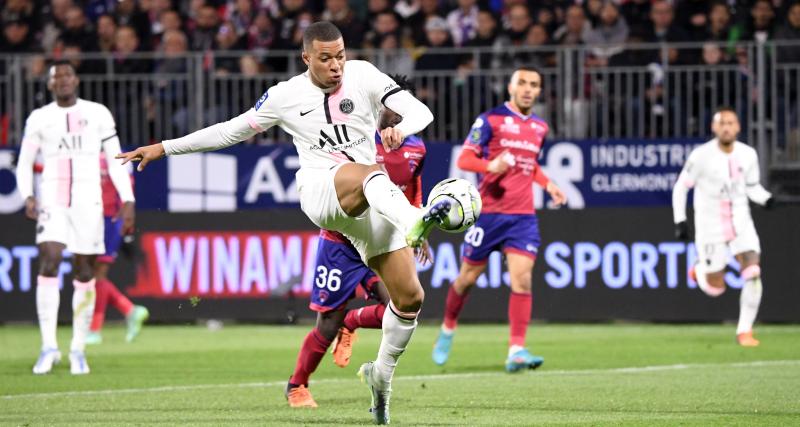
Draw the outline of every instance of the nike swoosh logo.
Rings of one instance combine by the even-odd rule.
[[[308,114],[316,109],[316,107],[308,111],[304,112],[301,111],[300,114],[300,116],[304,116]]]

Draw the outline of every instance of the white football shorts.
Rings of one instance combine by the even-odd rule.
[[[303,168],[297,172],[296,177],[302,210],[314,224],[321,228],[340,232],[348,238],[357,250],[365,263],[375,256],[401,249],[407,246],[404,233],[399,230],[390,222],[373,209],[369,207],[360,217],[351,217],[346,214],[339,203],[334,183],[334,175],[344,163],[331,168]]]
[[[36,243],[49,242],[56,242],[64,244],[67,250],[75,254],[88,255],[105,253],[103,207],[101,203],[90,203],[92,204],[66,207],[42,207],[39,212],[36,230]]]
[[[752,221],[742,227],[737,227],[735,239],[727,242],[707,242],[700,239],[695,241],[698,259],[698,263],[702,264],[702,270],[708,273],[722,271],[727,265],[731,255],[736,255],[750,251],[761,253],[760,241]]]

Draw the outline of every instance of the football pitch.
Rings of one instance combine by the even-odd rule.
[[[434,366],[429,357],[437,329],[433,324],[419,327],[396,372],[391,408],[392,424],[407,425],[800,425],[800,325],[770,325],[757,327],[761,347],[745,349],[734,344],[734,325],[533,324],[528,332],[534,353],[544,356],[546,362],[539,370],[510,375],[502,371],[508,330],[502,325],[463,325],[457,332],[450,361],[445,367]],[[104,332],[105,343],[87,350],[92,373],[82,377],[71,377],[66,356],[72,328],[61,326],[58,339],[65,357],[49,376],[33,376],[30,371],[38,352],[39,332],[34,326],[0,326],[0,425],[370,425],[369,393],[355,376],[360,363],[375,356],[380,332],[360,330],[351,365],[341,370],[326,356],[309,387],[320,406],[316,409],[290,409],[282,391],[293,369],[298,348],[310,326],[225,326],[217,331],[200,326],[149,326],[135,343],[126,345],[122,327],[108,327]]]

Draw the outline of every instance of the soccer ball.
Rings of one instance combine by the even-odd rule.
[[[456,178],[448,178],[436,184],[429,194],[428,201],[428,205],[435,203],[444,198],[451,199],[451,208],[445,220],[437,226],[444,231],[454,233],[462,232],[472,226],[479,217],[482,207],[482,201],[478,190],[467,180]]]

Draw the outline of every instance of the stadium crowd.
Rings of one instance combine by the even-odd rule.
[[[173,0],[5,0],[2,9],[3,39],[0,48],[1,53],[41,53],[58,56],[87,52],[101,52],[114,56],[113,71],[121,73],[147,73],[175,67],[175,63],[161,63],[129,57],[135,52],[156,52],[171,56],[190,51],[249,51],[254,54],[215,62],[215,70],[250,75],[265,71],[284,71],[287,60],[272,58],[264,53],[270,50],[299,50],[303,29],[318,19],[333,21],[342,30],[348,48],[383,49],[412,48],[405,66],[408,70],[455,69],[465,64],[463,57],[424,52],[425,47],[493,47],[499,49],[518,46],[605,45],[591,50],[587,59],[590,65],[602,66],[617,61],[637,61],[622,52],[625,42],[660,42],[713,41],[705,53],[692,55],[669,54],[671,62],[736,60],[734,46],[739,41],[784,39],[800,40],[800,2],[777,0],[734,1],[676,0],[560,0],[538,1],[509,0]],[[101,61],[81,64],[81,73],[106,72]],[[555,59],[546,53],[522,58],[546,66]],[[800,49],[786,50],[785,54],[793,61],[800,59]],[[513,65],[486,59],[481,67]]]

